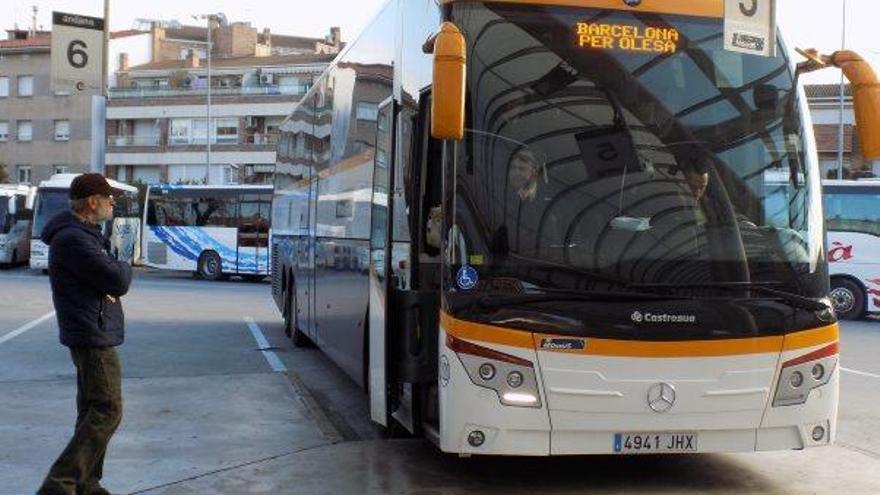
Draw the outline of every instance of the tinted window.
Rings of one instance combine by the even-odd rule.
[[[860,193],[836,193],[826,194],[825,201],[825,208],[828,230],[865,233],[880,236],[880,188],[874,191],[867,191]]]
[[[137,193],[126,193],[121,196],[115,198],[114,217],[119,218],[139,218],[141,214],[141,209]]]
[[[814,271],[809,253],[822,243],[808,226],[810,181],[817,180],[805,165],[797,96],[784,46],[778,46],[778,57],[761,57],[725,52],[720,19],[563,7],[533,7],[503,2],[463,2],[452,5],[452,15],[468,42],[466,137],[455,148],[455,197],[449,208],[463,233],[467,254],[509,277],[530,273],[528,269],[547,265],[594,272],[628,282],[704,282],[720,279],[718,267],[735,265],[737,279],[749,272],[752,280],[790,280],[793,265],[799,273]],[[589,45],[597,40],[575,34],[595,29],[641,33],[661,40],[649,49],[606,48]]]
[[[185,226],[208,227],[237,227],[237,201],[231,196],[220,197],[172,195],[170,196],[155,196],[150,198],[148,207],[147,224],[151,226]]]
[[[34,239],[41,236],[43,228],[49,220],[58,214],[69,209],[69,192],[66,190],[43,190],[39,192],[33,233]]]
[[[4,196],[0,196],[0,233],[6,232],[7,224],[7,216],[9,212],[9,197]]]

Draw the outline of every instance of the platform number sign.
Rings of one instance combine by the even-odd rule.
[[[725,0],[724,38],[726,50],[763,56],[771,57],[776,55],[776,0]]]
[[[53,20],[51,65],[52,87],[54,92],[75,92],[90,91],[99,92],[103,87],[102,74],[104,59],[104,46],[103,42],[104,20],[99,18],[58,12],[53,12]]]

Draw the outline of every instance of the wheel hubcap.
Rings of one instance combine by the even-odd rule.
[[[213,276],[217,273],[217,261],[213,258],[209,258],[206,263],[205,270],[206,268],[206,273]]]
[[[837,288],[832,290],[831,297],[835,310],[840,313],[845,313],[851,311],[855,304],[855,295],[849,290],[842,288]]]

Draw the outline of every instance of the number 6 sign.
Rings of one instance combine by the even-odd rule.
[[[771,57],[776,55],[776,0],[725,0],[724,40],[726,50]]]
[[[103,87],[103,75],[104,53],[103,34],[105,27],[103,19],[67,13],[53,12],[53,22],[51,58],[52,89],[56,92],[64,92],[92,90],[99,93]]]

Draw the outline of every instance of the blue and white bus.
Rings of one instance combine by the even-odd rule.
[[[236,275],[251,279],[262,279],[270,272],[268,250],[270,233],[272,186],[247,185],[200,186],[180,185],[154,185],[149,188],[146,201],[143,241],[144,265],[153,268],[194,272],[204,279],[217,280]]]

